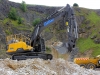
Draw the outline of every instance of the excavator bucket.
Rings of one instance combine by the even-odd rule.
[[[73,47],[71,52],[68,48],[68,43],[64,43],[60,42],[55,46],[54,47],[55,51],[56,50],[61,54],[68,54],[68,61],[73,61],[75,57],[76,57],[78,52],[78,48],[75,47],[74,49]]]
[[[68,49],[68,44],[66,43],[58,42],[56,46],[54,46],[54,50],[55,49],[61,54],[65,54],[69,52]]]

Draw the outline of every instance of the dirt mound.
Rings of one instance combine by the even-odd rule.
[[[18,60],[4,59],[0,59],[0,74],[3,75],[99,75],[100,73],[100,71],[89,70],[87,69],[82,68],[75,64],[71,62],[69,62],[63,59],[56,59],[50,60],[36,59],[32,59],[17,61]]]

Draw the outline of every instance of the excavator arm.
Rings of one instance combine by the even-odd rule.
[[[58,21],[63,19],[64,25],[65,26],[66,24],[67,28],[67,31],[68,35],[66,34],[64,34],[68,36],[68,41],[63,43],[62,46],[64,48],[59,47],[61,48],[57,47],[54,48],[58,49],[58,51],[61,51],[62,49],[66,51],[64,52],[69,51],[71,52],[73,48],[75,48],[76,39],[78,38],[77,26],[76,19],[75,18],[73,9],[71,8],[69,4],[67,4],[67,6],[60,9],[56,11],[48,17],[35,27],[31,37],[31,45],[34,49],[34,47],[37,43],[37,41],[42,37],[40,35],[41,33],[44,29]]]

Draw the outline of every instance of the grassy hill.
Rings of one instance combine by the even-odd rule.
[[[91,50],[92,52],[91,51],[91,56],[96,56],[100,54],[100,39],[99,41],[100,37],[100,17],[99,12],[100,10],[93,10],[82,8],[80,8],[80,12],[77,12],[76,10],[76,14],[79,18],[79,16],[83,16],[84,18],[84,19],[81,23],[80,25],[79,23],[79,38],[77,42],[77,46],[78,46],[81,53],[85,54],[87,52],[88,55],[88,51]]]

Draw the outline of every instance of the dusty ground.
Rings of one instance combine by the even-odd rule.
[[[0,59],[0,75],[100,75],[100,71],[91,70],[79,67],[79,66],[71,62],[69,62],[65,60],[60,58],[58,59],[49,60],[37,59],[32,59],[17,61],[18,60],[13,60],[6,58],[8,59]]]

